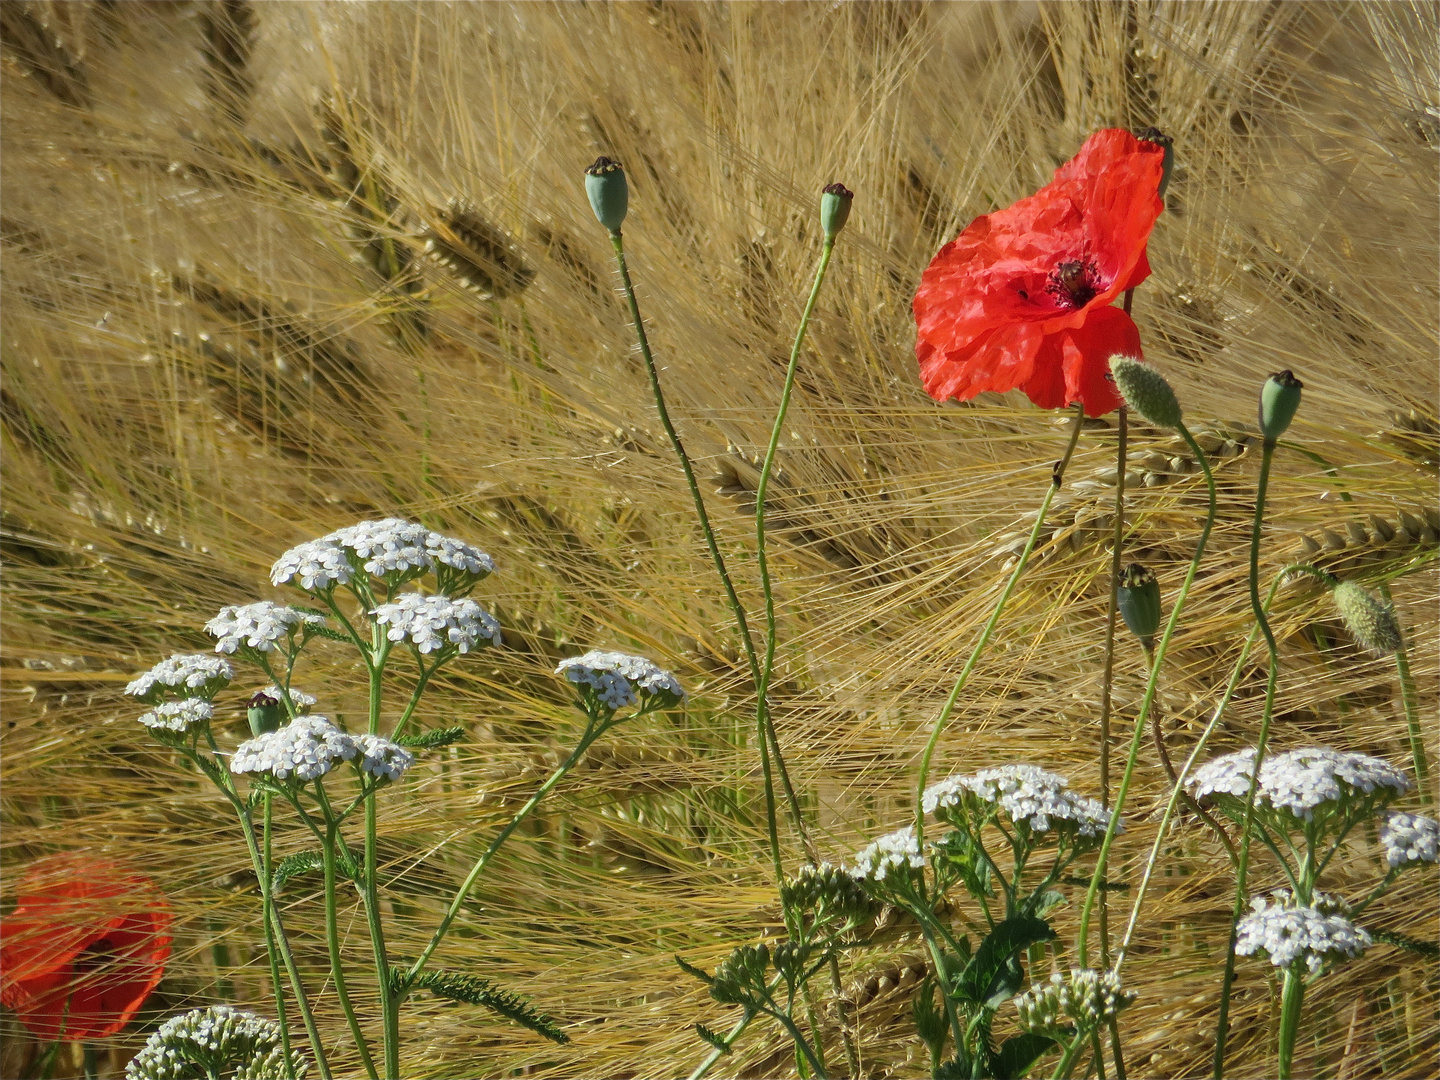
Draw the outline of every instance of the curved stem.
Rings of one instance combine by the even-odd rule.
[[[1428,782],[1428,767],[1420,724],[1415,683],[1411,673],[1405,644],[1402,636],[1401,643],[1394,656],[1407,725],[1408,736],[1417,785],[1422,804],[1428,806],[1434,801]],[[1378,583],[1378,590],[1384,601],[1393,607],[1393,598],[1387,582]]]
[[[1052,1080],[1066,1080],[1070,1075],[1076,1057],[1087,1041],[1083,1033],[1077,1032],[1076,1036],[1064,1052],[1061,1059],[1052,1075]]]
[[[602,721],[592,717],[581,739],[572,753],[551,775],[499,833],[476,862],[460,887],[441,921],[422,952],[406,973],[395,996],[395,1004],[398,1009],[408,995],[409,989],[445,936],[478,878],[495,854],[509,837],[582,756],[592,742],[613,725],[614,720]]]
[[[736,621],[753,680],[758,692],[762,683],[762,672],[743,607],[740,602],[719,547],[689,458],[670,418],[628,270],[622,237],[619,232],[611,232],[610,237],[630,310],[632,322],[650,382],[659,418],[682,468],[711,558],[720,579]],[[766,703],[762,699],[756,711],[762,716],[761,760],[765,786],[767,821],[777,884],[782,880],[771,765],[766,747],[767,742],[776,750],[776,761],[797,833],[803,837],[808,837],[799,804],[781,757]]]
[[[1177,429],[1201,465],[1207,485],[1208,502],[1207,515],[1185,578],[1177,595],[1161,639],[1155,650],[1143,699],[1136,721],[1124,771],[1116,795],[1108,826],[1097,856],[1097,860],[1082,911],[1077,946],[1080,966],[1085,967],[1088,950],[1088,932],[1091,915],[1106,871],[1108,855],[1118,829],[1122,810],[1128,793],[1148,717],[1157,693],[1159,672],[1207,545],[1216,514],[1216,490],[1213,475],[1205,455],[1182,422]]]
[[[1023,573],[1043,527],[1052,501],[1062,485],[1064,474],[1075,449],[1083,423],[1083,404],[1075,412],[1070,436],[1063,456],[1054,466],[1051,480],[1024,548],[991,614],[933,726],[931,734],[922,754],[917,785],[915,834],[919,850],[924,851],[924,815],[923,796],[927,783],[931,760],[938,741],[963,689],[979,658],[988,644],[1005,606]]]
[[[422,661],[417,660],[419,671],[417,684],[405,709],[389,737],[396,742],[405,731],[425,689],[428,682],[440,665],[436,663],[427,670]]]
[[[714,1047],[711,1052],[689,1076],[686,1080],[703,1080],[716,1061],[727,1052]],[[728,1048],[741,1036],[756,1014],[754,1010],[747,1007],[742,1018],[722,1040]]]
[[[267,956],[274,995],[281,1038],[285,1072],[288,1080],[295,1080],[287,1009],[285,1004],[271,916],[274,909],[272,829],[272,794],[268,791],[263,794],[263,806],[260,884]]]
[[[1233,984],[1235,967],[1236,927],[1245,910],[1248,869],[1259,775],[1263,760],[1272,717],[1278,670],[1276,641],[1258,591],[1258,563],[1267,487],[1275,443],[1267,439],[1263,444],[1251,538],[1249,580],[1251,606],[1259,629],[1265,637],[1269,654],[1267,684],[1260,731],[1250,778],[1236,867],[1236,887],[1218,1012],[1212,1074],[1215,1080],[1222,1080],[1228,1025],[1229,998]]]
[[[370,1080],[378,1080],[378,1075],[367,1043],[350,999],[342,961],[338,929],[336,855],[336,832],[333,821],[327,819],[323,846],[324,898],[327,947],[331,966],[331,974],[337,998],[356,1044],[358,1054]],[[323,789],[317,779],[316,784],[317,792],[324,806]],[[331,816],[326,806],[326,819]]]
[[[765,511],[768,488],[780,439],[792,396],[799,359],[805,336],[834,248],[834,238],[829,238],[824,243],[812,287],[800,319],[788,363],[779,407],[776,414],[756,489],[755,525],[757,544],[757,562],[765,605],[766,634],[764,658],[760,668],[760,681],[757,687],[757,709],[765,712],[768,718],[768,691],[772,677],[777,641],[777,629],[773,590],[766,547]],[[801,833],[811,860],[815,861],[815,854],[803,829]],[[765,726],[774,727],[762,717],[762,738]],[[777,747],[775,751],[777,761],[781,758]]]
[[[1280,1080],[1290,1080],[1292,1074],[1293,1058],[1303,1003],[1305,986],[1303,977],[1292,967],[1286,969],[1283,983],[1281,1016],[1277,1042],[1278,1074]]]
[[[1127,458],[1128,408],[1122,405],[1117,414],[1117,477],[1114,507],[1110,580],[1106,619],[1104,660],[1101,695],[1099,767],[1102,806],[1108,810],[1110,805],[1110,728],[1115,647],[1118,606],[1118,590],[1122,568],[1122,549],[1124,526],[1125,479]],[[1102,890],[1098,912],[1101,964],[1107,969],[1110,965],[1107,897]],[[1125,299],[1131,299],[1128,291]]]

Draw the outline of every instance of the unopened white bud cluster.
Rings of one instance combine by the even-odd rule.
[[[352,581],[357,565],[370,575],[391,580],[401,580],[433,571],[452,583],[472,584],[495,571],[492,557],[474,546],[398,517],[357,523],[290,549],[272,566],[271,581],[277,585],[292,583],[306,590],[323,590]]]
[[[174,654],[127,684],[125,694],[141,698],[151,698],[168,694],[209,697],[233,678],[233,670],[228,662],[221,658],[202,654]]]
[[[589,689],[606,709],[615,710],[635,704],[637,697],[672,699],[676,702],[684,699],[685,692],[674,675],[645,658],[617,652],[593,650],[581,656],[569,658],[560,662],[554,673]]]
[[[351,760],[359,752],[354,740],[334,726],[324,716],[310,715],[297,718],[289,724],[241,743],[231,759],[231,771],[236,774],[253,773],[269,775],[278,780],[295,779],[302,782],[313,780],[326,774],[339,762]]]
[[[1328,968],[1361,955],[1372,942],[1371,936],[1342,913],[1349,909],[1340,901],[1325,894],[1316,894],[1313,905],[1297,906],[1288,890],[1275,893],[1275,903],[1269,903],[1262,897],[1252,898],[1250,914],[1241,919],[1236,928],[1236,954],[1267,956],[1275,967],[1285,969],[1303,963],[1311,974],[1320,974]]]
[[[1356,801],[1365,806],[1407,792],[1413,785],[1405,773],[1384,760],[1370,755],[1324,748],[1304,748],[1267,757],[1260,768],[1257,805],[1281,810],[1305,822],[1313,821],[1317,811]],[[1197,800],[1210,796],[1247,797],[1255,753],[1253,748],[1227,754],[1200,767],[1185,782]]]
[[[860,880],[883,881],[892,870],[908,871],[922,869],[924,862],[912,825],[882,836],[856,854],[854,867],[850,871],[853,876]]]
[[[265,653],[274,650],[277,643],[302,626],[323,626],[325,622],[323,616],[267,601],[262,601],[245,605],[225,607],[205,625],[205,630],[217,638],[216,652],[232,654],[244,646]]]
[[[1379,828],[1379,838],[1384,848],[1388,865],[1395,869],[1423,863],[1435,863],[1437,859],[1437,850],[1440,846],[1440,824],[1434,819],[1422,815],[1394,812],[1388,815]]]
[[[201,698],[187,698],[181,700],[163,703],[139,717],[139,722],[148,728],[182,733],[199,728],[210,721],[214,714],[212,704]]]
[[[1032,1031],[1045,1032],[1074,1024],[1081,1032],[1090,1031],[1108,1023],[1133,1002],[1135,995],[1124,990],[1119,976],[1113,969],[1100,972],[1090,969],[1072,969],[1067,977],[1058,972],[1052,973],[1048,982],[1031,986],[1030,990],[1015,999],[1022,1027]]]
[[[1031,765],[998,766],[969,776],[954,776],[927,788],[922,798],[924,811],[946,817],[945,811],[961,807],[967,797],[999,807],[1019,826],[1033,833],[1070,832],[1087,839],[1101,837],[1109,826],[1110,814],[1099,801],[1074,794],[1064,777]]]
[[[419,593],[407,593],[397,597],[394,602],[381,605],[371,613],[377,623],[388,627],[387,638],[394,642],[408,641],[423,655],[452,647],[461,653],[466,653],[483,641],[489,644],[500,645],[501,635],[498,621],[475,602],[466,598],[454,599],[441,595],[426,596]]]
[[[221,1005],[193,1010],[165,1021],[126,1067],[126,1080],[193,1080],[205,1077],[232,1076],[237,1080],[280,1080],[288,1074],[301,1079],[308,1065],[300,1054],[294,1053],[287,1069],[279,1025],[246,1011]]]

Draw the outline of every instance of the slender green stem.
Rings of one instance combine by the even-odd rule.
[[[336,828],[326,806],[326,828],[323,835],[324,904],[325,908],[326,939],[336,996],[356,1044],[358,1054],[370,1080],[378,1080],[378,1075],[368,1045],[351,1001],[343,968],[338,928],[336,856]],[[316,785],[317,793],[324,807],[323,788],[317,778]]]
[[[1402,637],[1401,643],[1394,656],[1406,718],[1408,735],[1417,784],[1422,803],[1428,806],[1434,801],[1428,782],[1428,767],[1419,719],[1419,712],[1415,683],[1411,673],[1406,647]],[[1393,607],[1393,598],[1387,582],[1381,581],[1377,587],[1385,602]]]
[[[1242,822],[1239,854],[1235,868],[1236,884],[1218,1012],[1212,1073],[1214,1080],[1221,1080],[1224,1074],[1224,1058],[1228,1033],[1229,1000],[1235,971],[1236,928],[1245,911],[1249,860],[1260,769],[1262,765],[1272,717],[1278,670],[1276,641],[1265,610],[1259,599],[1259,555],[1269,474],[1276,443],[1267,439],[1263,444],[1252,529],[1249,563],[1249,586],[1251,605],[1257,625],[1266,640],[1269,656],[1267,683],[1261,724]]]
[[[590,722],[576,747],[565,761],[559,766],[497,835],[483,854],[477,860],[461,885],[442,919],[424,949],[406,973],[395,997],[396,1008],[405,1000],[410,988],[448,932],[475,883],[495,854],[509,837],[574,765],[593,742],[614,723],[613,719],[601,720],[592,716]]]
[[[1122,567],[1122,549],[1124,528],[1125,478],[1127,459],[1128,408],[1122,405],[1117,413],[1117,432],[1116,483],[1109,592],[1107,605],[1104,660],[1101,693],[1099,767],[1102,805],[1108,810],[1110,802],[1110,749],[1113,676],[1118,605],[1118,591]],[[1101,964],[1107,969],[1110,965],[1107,897],[1102,889],[1098,912]]]
[[[688,456],[670,418],[629,273],[621,234],[613,231],[610,236],[637,339],[647,371],[659,418],[682,468],[712,560],[739,628],[742,645],[758,692],[762,684],[761,668],[745,615],[717,542]],[[776,753],[775,766],[780,773],[794,823],[799,835],[807,837],[802,811],[789,779],[768,714],[768,708],[762,696],[757,712],[760,716],[761,760],[766,799],[767,825],[777,884],[783,879],[777,831],[772,766],[766,748],[767,741]]]
[[[1303,976],[1292,967],[1286,969],[1283,980],[1281,1016],[1277,1042],[1278,1074],[1280,1080],[1291,1080],[1294,1053],[1301,1015],[1305,986]]]
[[[961,672],[933,726],[931,734],[922,754],[917,784],[915,833],[919,850],[924,851],[924,818],[923,795],[927,784],[931,760],[938,741],[963,689],[979,658],[988,644],[997,623],[1026,566],[1043,527],[1051,504],[1063,481],[1064,474],[1075,449],[1083,423],[1083,406],[1077,406],[1069,439],[1063,456],[1053,467],[1051,480],[1024,548]]]
[[[1160,669],[1205,551],[1216,514],[1216,490],[1213,475],[1206,456],[1183,423],[1177,428],[1202,468],[1207,486],[1208,502],[1206,518],[1184,580],[1176,598],[1159,644],[1155,649],[1144,696],[1137,716],[1125,766],[1105,836],[1098,852],[1096,865],[1082,910],[1078,938],[1079,966],[1085,967],[1088,950],[1088,932],[1091,915],[1106,872],[1108,855],[1118,829],[1149,715],[1157,693]]]
[[[732,1046],[743,1033],[756,1014],[756,1011],[747,1007],[742,1018],[722,1040],[727,1048]],[[702,1080],[720,1057],[724,1056],[725,1052],[715,1047],[710,1053],[689,1076],[686,1080]]]
[[[765,652],[760,674],[761,680],[758,689],[759,707],[767,709],[767,695],[772,675],[777,642],[777,628],[773,590],[767,554],[765,512],[768,487],[791,399],[801,351],[806,333],[834,249],[834,238],[829,238],[824,243],[812,287],[800,319],[788,363],[779,407],[776,414],[756,489],[755,523],[757,543],[757,562],[764,599],[766,626]]]
[[[387,1079],[399,1077],[399,1005],[391,988],[390,967],[378,892],[378,808],[376,794],[372,788],[364,798],[365,827],[363,859],[363,901],[376,972],[377,986],[381,1008],[383,1061]],[[368,729],[373,734],[378,732],[383,694],[383,673],[390,649],[379,624],[373,626],[369,665],[369,704]],[[408,720],[423,691],[427,677],[422,668],[422,673],[400,726]]]
[[[263,796],[263,809],[260,883],[267,954],[284,1057],[287,1080],[295,1080],[288,1017],[283,991],[271,917],[274,908],[272,830],[273,795],[266,791]]]
[[[810,1066],[818,1080],[828,1080],[828,1074],[823,1065],[806,1039],[794,1022],[784,1011],[776,1007],[770,1013],[787,1031],[791,1036],[794,1043]]]
[[[1086,1039],[1084,1033],[1077,1033],[1075,1037],[1065,1050],[1060,1061],[1052,1075],[1052,1080],[1066,1080],[1072,1071],[1074,1062],[1080,1051],[1086,1043]]]
[[[417,684],[405,709],[389,737],[393,740],[398,740],[404,733],[416,709],[428,682],[440,665],[438,661],[427,670],[422,661],[418,661],[419,673]]]

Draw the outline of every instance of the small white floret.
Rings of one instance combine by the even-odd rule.
[[[355,740],[338,729],[321,715],[299,716],[289,724],[246,741],[238,747],[231,760],[231,772],[238,774],[248,773],[267,774],[278,780],[293,778],[302,781],[310,781],[326,774],[339,762],[351,760],[359,751]]]
[[[354,737],[354,742],[361,756],[359,766],[362,772],[376,778],[386,778],[392,781],[397,781],[414,762],[413,754],[406,748],[384,737],[370,734],[362,734]]]
[[[288,637],[294,630],[302,626],[324,626],[323,616],[267,601],[245,605],[225,607],[205,625],[206,631],[217,638],[216,652],[232,654],[243,646],[262,652],[274,651],[277,642]]]
[[[202,654],[175,654],[166,660],[160,662],[127,685],[125,694],[143,698],[150,697],[158,692],[199,692],[207,696],[225,685],[233,676],[233,670],[228,662],[221,658]]]
[[[647,658],[617,652],[593,650],[582,655],[561,661],[554,672],[572,682],[589,688],[608,709],[615,710],[634,704],[639,696],[647,697],[664,696],[679,701],[687,695],[673,673],[660,668]]]
[[[387,638],[393,642],[409,641],[421,653],[425,654],[452,647],[463,654],[482,643],[500,645],[501,634],[498,621],[470,599],[454,599],[441,595],[427,596],[417,593],[406,593],[396,598],[394,602],[381,605],[371,613],[377,623],[388,627]]]
[[[1421,863],[1435,863],[1437,859],[1437,850],[1440,846],[1440,824],[1434,819],[1422,815],[1398,812],[1391,812],[1380,826],[1379,837],[1385,850],[1387,863],[1393,868],[1405,867]]]
[[[208,723],[213,717],[213,706],[202,698],[188,698],[177,701],[162,703],[139,717],[139,722],[149,728],[184,733]]]

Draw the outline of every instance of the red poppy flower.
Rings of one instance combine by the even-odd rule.
[[[17,908],[0,923],[0,1002],[16,1012],[24,1024],[41,1040],[89,1041],[115,1034],[129,1022],[162,977],[172,940],[167,932],[172,920],[168,905],[148,879],[125,871],[107,860],[74,855],[44,857],[30,866],[20,884]]]
[[[1035,194],[1001,211],[978,217],[938,253],[923,275],[913,305],[917,328],[917,354],[923,386],[933,398],[966,400],[983,391],[1022,389],[1037,406],[1056,409],[1079,400],[1089,416],[1102,415],[1123,403],[1107,376],[1110,355],[1142,356],[1137,328],[1128,315],[1111,305],[1117,296],[1141,283],[1150,273],[1145,244],[1163,205],[1159,195],[1165,152],[1160,144],[1141,140],[1121,129],[1105,129],[1091,136],[1073,159],[1055,171],[1055,179]]]

